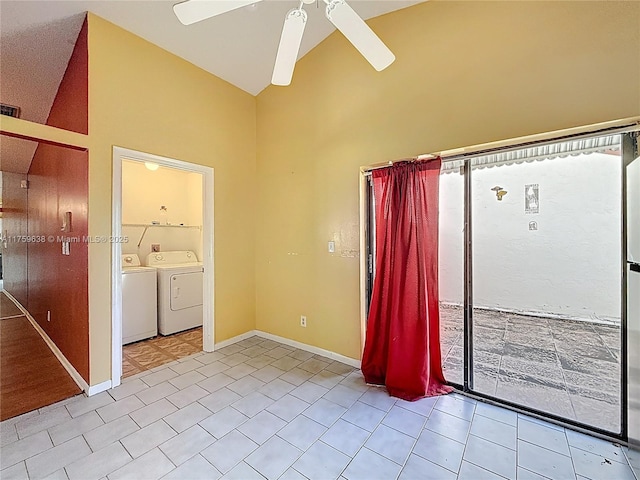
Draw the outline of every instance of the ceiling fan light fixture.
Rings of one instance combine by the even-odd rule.
[[[382,71],[395,61],[395,56],[359,15],[343,0],[323,0],[326,5],[326,17],[353,45],[377,71]],[[287,86],[291,83],[307,20],[307,13],[303,10],[303,5],[313,3],[319,0],[299,0],[299,7],[288,12],[284,23],[272,76],[272,85]],[[173,6],[174,12],[182,24],[188,25],[247,6],[256,4],[264,0],[186,0]]]
[[[327,4],[326,11],[326,17],[354,46],[377,71],[381,71],[391,65],[395,60],[395,56],[390,50],[357,13],[343,0],[325,0]]]
[[[263,0],[187,0],[173,6],[174,13],[183,25],[190,25],[208,18],[215,16],[249,5],[255,4]]]
[[[286,17],[281,36],[275,63],[271,83],[278,86],[288,86],[291,82],[302,39],[307,20],[307,14],[302,8],[291,10]]]

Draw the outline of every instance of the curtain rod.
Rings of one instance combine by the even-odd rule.
[[[511,139],[442,151],[437,153],[425,154],[414,157],[406,158],[362,168],[365,175],[370,175],[371,171],[388,167],[398,162],[425,160],[439,157],[445,162],[459,160],[470,157],[487,155],[497,152],[503,153],[533,146],[548,144],[570,139],[577,139],[608,134],[624,133],[640,130],[640,116],[634,118],[601,123],[583,127],[579,127],[523,137],[518,137]]]

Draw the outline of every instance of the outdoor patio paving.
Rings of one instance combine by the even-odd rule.
[[[574,420],[612,432],[620,432],[620,327],[590,322],[534,317],[495,311],[474,309],[474,389],[478,392]],[[441,338],[444,372],[447,380],[461,384],[463,377],[463,311],[461,307],[441,306]]]

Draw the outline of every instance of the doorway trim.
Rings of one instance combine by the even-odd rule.
[[[204,273],[203,278],[203,351],[212,352],[215,346],[214,279],[214,168],[161,156],[114,146],[113,152],[112,199],[112,234],[114,238],[122,237],[122,160],[156,163],[161,166],[201,174],[203,179],[203,219],[202,232]],[[122,252],[122,243],[112,242],[111,255],[111,274],[112,278],[111,291],[112,330],[111,387],[120,386],[122,374],[122,270],[120,260]]]

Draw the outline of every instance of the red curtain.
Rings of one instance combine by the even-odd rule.
[[[385,385],[390,395],[412,401],[423,397],[449,393],[453,389],[446,385],[441,364],[439,320],[438,263],[438,224],[439,182],[441,158],[432,160],[400,163],[372,172],[375,199],[376,245],[376,269],[362,363],[362,370],[367,383]]]

